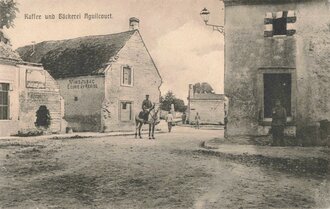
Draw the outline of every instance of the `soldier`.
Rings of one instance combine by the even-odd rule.
[[[182,124],[185,124],[186,122],[186,117],[187,117],[185,112],[183,112],[182,117]]]
[[[284,130],[286,123],[286,117],[287,117],[285,108],[281,106],[281,104],[280,100],[276,100],[275,105],[275,106],[272,111],[272,126],[271,124],[273,141],[273,146],[284,146]]]
[[[200,127],[200,116],[198,112],[197,111],[195,118],[195,128],[199,129]]]
[[[144,118],[144,122],[145,124],[148,120],[149,112],[152,108],[153,106],[150,100],[149,99],[149,95],[146,95],[146,99],[142,102],[142,109],[145,114],[144,115],[143,120]]]

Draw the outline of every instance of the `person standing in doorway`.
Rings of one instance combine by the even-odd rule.
[[[173,123],[172,125],[173,121],[173,116],[171,112],[172,111],[169,111],[166,117],[166,121],[168,126],[168,131],[171,132],[172,127]]]
[[[195,118],[195,128],[199,129],[200,127],[200,116],[198,112],[197,111]]]
[[[276,100],[275,105],[275,106],[272,111],[272,123],[271,125],[273,142],[273,146],[285,146],[284,137],[284,131],[286,124],[286,119],[287,117],[285,108],[282,106],[280,100]]]

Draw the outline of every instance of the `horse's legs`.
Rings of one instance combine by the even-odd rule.
[[[155,139],[154,134],[155,129],[155,125],[153,123],[152,128],[152,138]]]
[[[151,124],[149,124],[149,130],[148,135],[149,133],[149,139],[151,139]]]
[[[137,138],[138,126],[139,124],[137,120],[134,122],[136,122],[135,127],[135,132],[136,130],[135,134],[135,138]]]
[[[143,124],[142,121],[139,125],[139,138],[142,139],[141,133],[141,129]]]

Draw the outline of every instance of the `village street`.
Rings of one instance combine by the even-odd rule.
[[[156,135],[156,140],[136,139],[132,136],[97,138],[39,139],[32,138],[21,140],[0,140],[0,208],[141,208],[194,208],[199,209],[208,208],[326,208],[325,200],[329,191],[326,184],[327,176],[314,176],[280,171],[272,168],[249,164],[243,164],[216,156],[206,155],[199,150],[204,149],[199,146],[202,141],[223,137],[223,130],[198,130],[188,127],[181,127],[175,126],[172,133],[165,133]]]

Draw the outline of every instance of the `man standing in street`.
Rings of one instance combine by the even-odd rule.
[[[182,124],[185,124],[186,122],[186,113],[184,111],[182,114]]]
[[[173,114],[172,116],[171,111],[169,111],[166,117],[166,121],[168,125],[168,131],[171,132],[173,120]]]
[[[200,127],[200,117],[198,112],[197,111],[195,118],[195,125],[198,130]]]
[[[284,130],[286,123],[286,117],[287,117],[285,108],[281,106],[281,104],[280,100],[276,100],[275,105],[275,106],[272,111],[272,123],[271,127],[273,140],[273,146],[285,146],[284,139]]]
[[[142,109],[145,114],[144,115],[143,120],[144,118],[144,122],[145,124],[148,120],[149,112],[152,108],[153,105],[152,104],[150,100],[149,99],[149,95],[146,95],[146,97],[144,101],[142,103]]]

